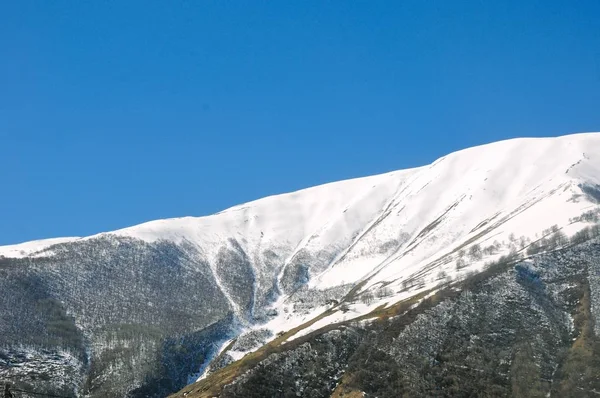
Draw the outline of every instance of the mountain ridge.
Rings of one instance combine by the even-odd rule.
[[[7,245],[0,245],[0,255],[15,255],[17,250],[22,249],[27,255],[36,251],[42,250],[56,243],[65,243],[82,239],[90,239],[108,234],[117,234],[144,238],[149,241],[162,238],[149,233],[152,226],[173,223],[172,229],[182,228],[179,224],[205,220],[233,212],[241,211],[250,206],[266,203],[270,201],[310,193],[330,187],[340,187],[346,184],[359,185],[358,182],[365,182],[365,186],[384,178],[399,173],[413,173],[436,165],[446,159],[485,149],[497,149],[502,145],[522,143],[533,143],[540,144],[559,141],[579,141],[596,137],[600,134],[595,132],[573,134],[556,137],[547,137],[539,138],[535,137],[513,138],[462,149],[443,156],[437,159],[430,164],[413,168],[397,170],[376,175],[354,178],[331,182],[301,189],[300,190],[267,196],[227,208],[213,214],[202,216],[187,216],[153,220],[127,227],[83,237],[64,237],[42,239]],[[175,240],[173,236],[167,234],[166,239]],[[142,230],[137,236],[135,230]],[[573,163],[570,167],[577,166]],[[592,178],[597,178],[587,175]]]
[[[37,327],[52,335],[55,322],[63,322],[77,336],[70,348],[81,351],[79,369],[84,381],[93,374],[93,380],[120,380],[114,387],[87,380],[85,390],[92,394],[120,394],[137,390],[142,397],[150,386],[161,395],[182,387],[180,383],[205,377],[229,362],[242,358],[283,333],[302,327],[292,338],[301,337],[325,326],[370,313],[374,309],[437,289],[438,285],[462,279],[503,258],[543,250],[551,239],[554,247],[585,228],[598,214],[600,195],[600,133],[587,133],[560,137],[512,139],[461,150],[442,157],[426,166],[326,184],[285,194],[275,195],[238,205],[209,216],[158,220],[87,237],[40,241],[0,247],[0,272],[5,272],[7,290],[19,285],[33,290],[32,302],[16,303],[34,315],[50,299],[58,320],[42,318]],[[131,363],[150,363],[123,378],[117,374]],[[22,322],[8,303],[5,310],[13,322]],[[175,378],[165,363],[181,368]],[[158,347],[170,347],[164,351],[156,358]],[[131,331],[138,330],[143,339]]]

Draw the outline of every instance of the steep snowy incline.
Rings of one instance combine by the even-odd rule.
[[[209,260],[213,260],[224,243],[231,239],[236,239],[247,253],[253,253],[258,248],[276,248],[286,253],[289,258],[307,246],[320,250],[331,246],[344,247],[346,242],[362,227],[378,213],[383,205],[408,176],[415,173],[418,169],[414,169],[332,183],[287,194],[272,196],[237,206],[207,217],[189,217],[154,221],[109,233],[124,236],[129,236],[151,242],[163,239],[178,242],[186,241],[201,246]]]
[[[508,240],[511,234],[532,239],[543,230],[554,225],[565,227],[571,218],[579,215],[598,200],[589,194],[600,181],[600,134],[579,134],[557,138],[537,139],[514,139],[467,149],[446,156],[413,174],[402,190],[394,198],[385,215],[326,272],[312,281],[311,285],[324,287],[336,284],[342,274],[346,281],[355,281],[375,270],[383,268],[375,279],[388,282],[409,277],[420,271],[433,261],[467,244],[490,244],[494,241]],[[387,242],[397,241],[401,234],[403,243],[388,252],[374,251],[372,247],[381,247]],[[455,264],[448,262],[446,271],[450,271]]]
[[[555,225],[570,233],[576,226],[569,226],[570,219],[595,206],[600,197],[597,185],[600,181],[600,133],[586,133],[553,138],[528,138],[508,140],[462,150],[440,158],[428,166],[327,184],[291,193],[273,196],[236,206],[210,216],[158,220],[127,228],[80,239],[50,240],[0,247],[0,254],[9,257],[52,254],[47,248],[56,243],[73,244],[105,237],[130,237],[148,242],[167,241],[195,247],[204,262],[209,264],[219,286],[228,297],[236,296],[232,290],[241,282],[229,280],[231,273],[239,273],[241,278],[251,278],[255,300],[230,298],[237,313],[243,308],[264,306],[276,296],[285,297],[307,282],[310,287],[320,289],[369,280],[367,287],[387,286],[396,287],[410,279],[431,278],[441,271],[455,275],[459,258],[456,254],[475,245],[496,245],[486,255],[469,263],[465,270],[476,269],[485,261],[506,253],[516,247],[513,236],[533,242],[543,230]],[[238,267],[228,272],[233,257]]]

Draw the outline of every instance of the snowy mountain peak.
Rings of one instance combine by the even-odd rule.
[[[305,276],[313,287],[327,287],[344,283],[355,283],[365,277],[381,282],[399,281],[426,269],[449,253],[469,243],[489,244],[508,240],[509,236],[523,236],[530,240],[554,224],[569,230],[569,220],[594,205],[595,186],[600,183],[600,133],[588,133],[551,138],[518,138],[465,149],[440,158],[427,166],[327,184],[290,193],[268,197],[233,207],[213,215],[159,220],[82,239],[95,239],[102,236],[124,236],[154,242],[164,240],[197,246],[210,263],[215,264],[223,247],[233,240],[251,258],[254,272],[260,274],[265,268],[263,254],[269,250],[278,254],[277,277],[280,291],[288,291],[284,277],[291,266],[298,274],[298,261],[306,263]],[[74,242],[77,238],[39,241],[0,247],[0,254],[9,257],[44,254],[44,249],[57,243]]]

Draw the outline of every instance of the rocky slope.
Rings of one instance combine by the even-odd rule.
[[[424,299],[420,297],[375,310],[366,317],[336,323],[295,340],[289,338],[271,347],[271,352],[249,363],[248,357],[183,390],[173,397],[194,397],[219,396],[224,398],[281,397],[433,397],[481,396],[496,397],[593,397],[600,393],[600,340],[594,320],[600,306],[600,242],[596,240],[532,257],[526,260],[505,259],[487,267],[485,271],[461,281],[446,284]]]

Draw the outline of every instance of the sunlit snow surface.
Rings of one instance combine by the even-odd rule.
[[[73,237],[71,238],[55,238],[32,241],[14,245],[0,246],[0,256],[15,258],[20,258],[30,256],[34,256],[37,254],[42,255],[42,254],[46,255],[49,253],[44,253],[44,250],[53,245],[62,243],[73,242],[81,238]]]

